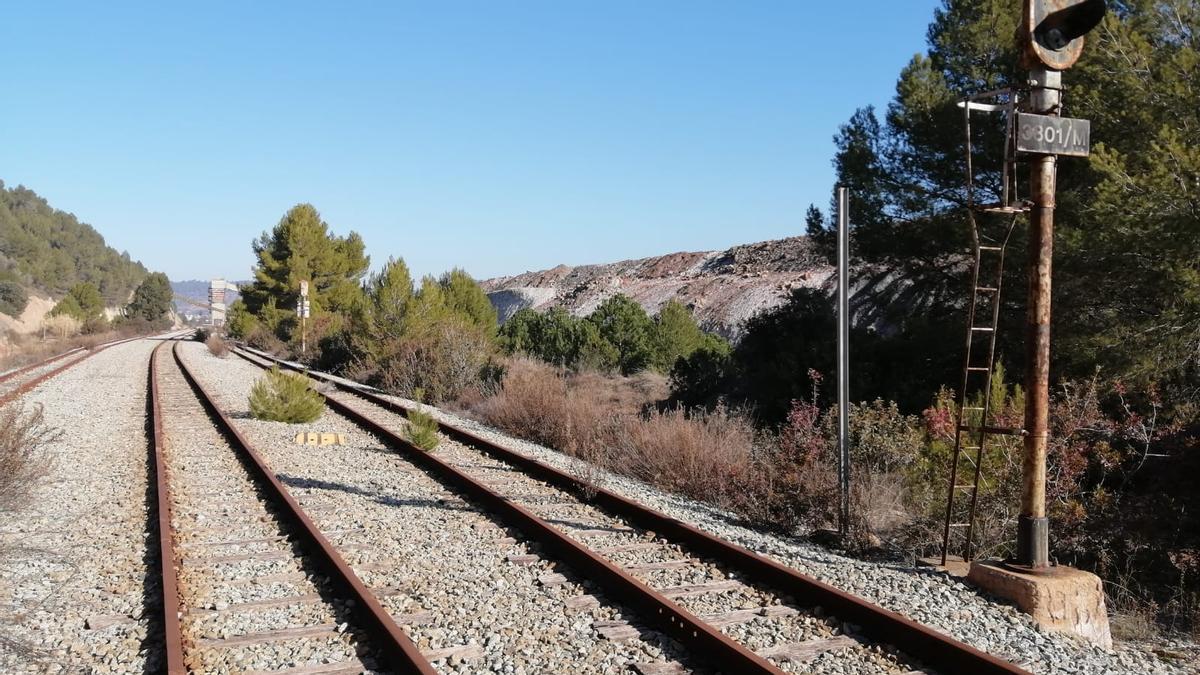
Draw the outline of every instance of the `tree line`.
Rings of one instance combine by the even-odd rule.
[[[79,284],[91,284],[106,306],[122,305],[129,301],[130,295],[147,274],[146,268],[139,262],[131,260],[127,252],[119,252],[106,245],[104,238],[90,226],[79,222],[74,215],[52,208],[45,199],[23,186],[8,188],[0,180],[0,313],[18,316],[28,303],[27,288],[33,288],[54,296],[61,296]]]
[[[367,274],[371,263],[359,234],[336,235],[311,204],[300,204],[289,210],[272,230],[264,233],[251,244],[257,260],[252,284],[241,289],[241,298],[230,306],[226,329],[231,335],[268,349],[285,349],[323,368],[350,374],[397,393],[443,403],[498,380],[503,369],[496,357],[521,353],[564,368],[630,374],[650,368],[667,374],[677,361],[701,349],[727,354],[729,347],[721,338],[703,333],[685,306],[670,301],[653,317],[623,294],[610,297],[585,318],[577,318],[558,308],[544,314],[524,308],[499,327],[496,312],[481,287],[462,269],[453,269],[438,277],[426,276],[416,284],[403,258],[390,258],[375,274]],[[308,281],[311,317],[302,325],[297,310],[301,281]],[[305,355],[297,353],[302,342],[313,346]]]

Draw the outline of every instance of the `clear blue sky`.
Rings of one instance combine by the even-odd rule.
[[[360,231],[376,266],[390,255],[402,255],[416,273],[436,273],[458,265],[480,278],[564,264],[599,262],[685,250],[700,250],[798,234],[809,202],[827,207],[832,181],[832,137],[857,106],[887,104],[900,69],[920,50],[937,0],[863,0],[856,2],[599,1],[375,3],[243,2],[8,3],[0,23],[0,180],[25,185],[97,228],[111,244],[174,278],[247,278],[253,261],[249,242],[297,202],[312,202],[336,232]]]

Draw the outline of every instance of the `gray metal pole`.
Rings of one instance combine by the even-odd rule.
[[[850,325],[849,308],[849,199],[847,187],[839,187],[837,192],[838,200],[838,363],[839,475],[840,491],[839,532],[844,535],[849,532],[850,508],[849,408],[849,329]]]

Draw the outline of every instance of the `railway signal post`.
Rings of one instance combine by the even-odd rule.
[[[1060,155],[1087,156],[1090,128],[1087,121],[1062,118],[1062,73],[1076,63],[1083,49],[1084,35],[1097,26],[1106,12],[1105,0],[1025,0],[1018,38],[1024,67],[1028,69],[1028,94],[1014,126],[1016,151],[1030,158],[1030,207],[1028,251],[1029,282],[1026,333],[1026,400],[1022,490],[1015,559],[1003,565],[980,561],[972,562],[968,579],[997,595],[1011,599],[1044,626],[1077,634],[1101,645],[1111,645],[1101,580],[1091,573],[1050,565],[1046,503],[1046,463],[1049,427],[1049,380],[1053,234],[1057,160]]]

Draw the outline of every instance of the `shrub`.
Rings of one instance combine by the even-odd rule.
[[[0,313],[6,314],[13,317],[18,317],[24,310],[28,303],[28,294],[24,287],[19,283],[15,281],[0,281]]]
[[[204,342],[211,354],[219,358],[224,358],[228,356],[230,351],[226,343],[220,335],[212,334],[207,337]]]
[[[43,329],[49,335],[53,335],[59,338],[67,338],[79,334],[81,328],[82,322],[78,319],[68,314],[48,315],[43,321]]]
[[[438,433],[438,422],[430,415],[415,409],[408,412],[407,416],[408,424],[405,430],[405,438],[414,445],[426,451],[430,451],[436,448],[440,441]]]
[[[622,472],[669,491],[697,499],[712,501],[722,506],[731,506],[736,498],[735,494],[744,490],[747,473],[752,469],[755,432],[749,416],[719,406],[712,412],[695,411],[689,415],[680,409],[652,413],[645,417],[626,417],[620,427],[621,432],[615,440],[612,455]]]
[[[316,420],[321,414],[324,408],[324,401],[321,395],[312,388],[308,378],[302,375],[282,372],[276,365],[253,386],[249,400],[250,412],[256,419],[294,423],[304,423]]]
[[[208,330],[204,328],[197,328],[193,334],[193,339],[198,342],[206,343],[212,333]]]
[[[458,318],[444,318],[410,335],[389,341],[379,349],[382,355],[378,360],[378,371],[373,383],[384,389],[410,398],[417,389],[423,390],[431,403],[437,404],[458,399],[465,391],[480,386],[480,376],[492,353],[491,339],[485,331]]]
[[[286,346],[267,326],[260,324],[255,324],[248,334],[244,336],[245,342],[249,346],[271,354],[279,354]]]
[[[47,463],[43,453],[47,446],[61,436],[59,431],[46,425],[40,406],[27,413],[19,402],[0,408],[0,515],[8,512],[25,502],[36,480],[47,472]]]

